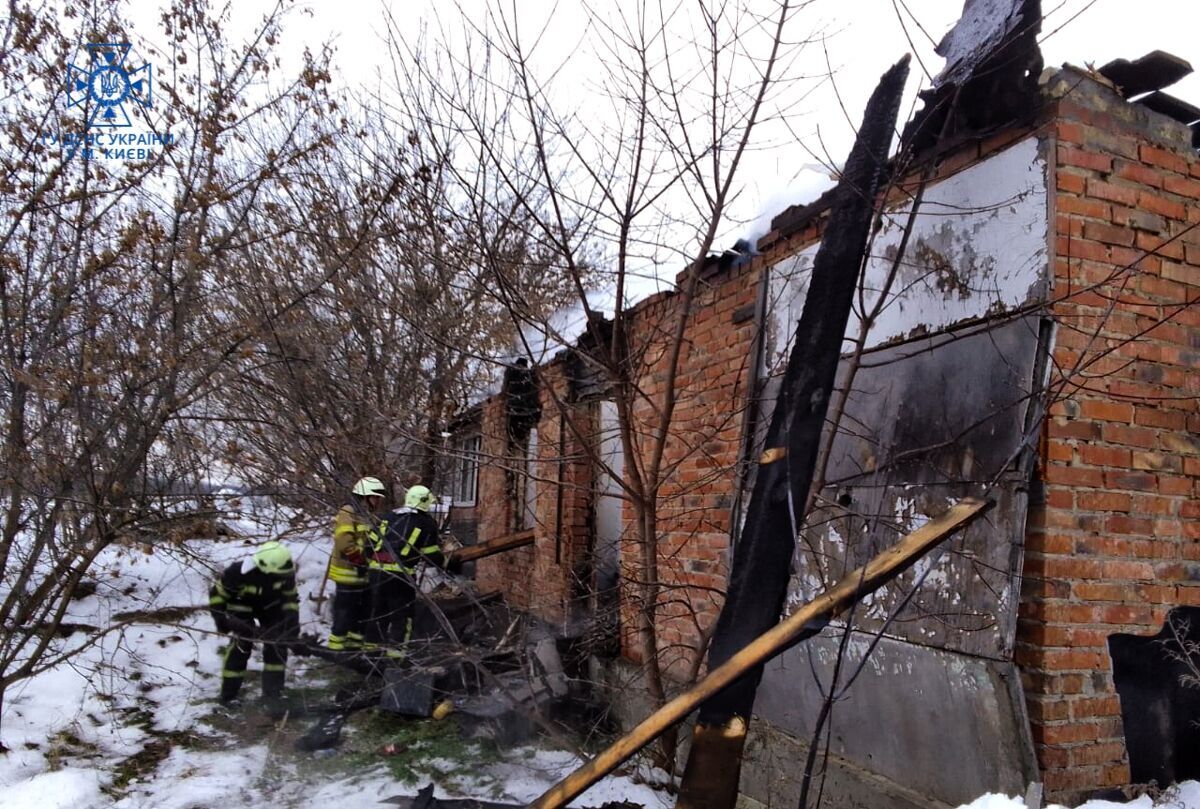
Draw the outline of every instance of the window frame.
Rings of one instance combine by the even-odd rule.
[[[451,458],[451,502],[453,507],[468,508],[474,507],[478,504],[482,448],[482,434],[477,430],[470,430],[454,437]],[[470,498],[461,498],[468,480],[470,485]]]

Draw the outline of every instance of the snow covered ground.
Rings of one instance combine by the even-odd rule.
[[[1150,809],[1155,806],[1164,809],[1200,809],[1200,783],[1189,781],[1164,791],[1156,800],[1147,795],[1142,796],[1134,800],[1122,803],[1100,800],[1092,800],[1080,805],[1077,809]],[[983,796],[959,809],[1025,809],[1026,804],[1023,799],[991,794]],[[1043,809],[1063,809],[1055,804],[1048,804]]]
[[[323,809],[350,800],[356,805],[369,805],[395,795],[413,795],[418,787],[434,781],[439,797],[484,797],[494,800],[529,801],[576,766],[574,753],[531,747],[485,753],[464,762],[420,754],[420,741],[403,757],[408,783],[398,779],[387,758],[352,750],[369,733],[348,722],[343,748],[333,753],[299,753],[293,747],[298,727],[283,727],[257,709],[259,657],[252,658],[245,689],[246,705],[234,713],[217,705],[221,645],[206,608],[212,574],[279,532],[245,520],[231,525],[246,540],[190,541],[182,546],[111,547],[98,560],[92,578],[99,586],[94,594],[73,603],[65,622],[90,627],[125,626],[109,634],[78,630],[64,642],[94,641],[67,662],[11,689],[5,701],[0,737],[9,752],[0,756],[0,804],[6,809],[73,809],[98,806],[118,809],[234,809],[257,806]],[[297,560],[303,630],[324,636],[328,629],[316,611],[315,598],[327,559],[327,539],[319,533],[283,536]],[[655,808],[669,803],[662,793],[621,775],[596,784],[576,805],[597,805],[609,800],[629,800]],[[289,689],[326,686],[330,665],[293,657],[288,664]]]
[[[333,753],[301,753],[293,747],[299,728],[273,721],[251,704],[258,691],[257,656],[251,660],[245,707],[230,712],[217,704],[220,641],[206,612],[207,590],[214,573],[267,538],[280,537],[290,546],[298,564],[303,628],[322,636],[328,631],[314,602],[329,552],[323,532],[282,532],[290,515],[275,512],[267,521],[240,520],[235,513],[228,522],[240,539],[110,548],[98,559],[93,576],[97,592],[72,604],[66,622],[94,628],[122,626],[107,634],[81,628],[63,642],[94,640],[66,663],[14,687],[7,696],[0,731],[7,753],[0,755],[0,805],[7,809],[75,809],[82,806],[121,809],[234,809],[264,805],[292,809],[325,809],[334,804],[370,805],[435,782],[438,797],[475,797],[523,803],[537,797],[579,762],[573,753],[544,746],[497,750],[462,743],[448,727],[438,731],[431,722],[410,722],[418,731],[395,757],[380,756],[379,743],[399,720],[363,712],[347,724],[343,746]],[[574,803],[582,807],[623,799],[655,809],[674,803],[670,796],[624,774],[606,778]],[[1083,809],[1171,807],[1200,809],[1200,784],[1188,783],[1165,793],[1156,803],[1146,796],[1126,804],[1090,800]],[[331,665],[293,657],[288,666],[288,686],[294,691],[330,688]],[[967,809],[1017,809],[1025,804],[1020,799],[988,794],[968,805]]]

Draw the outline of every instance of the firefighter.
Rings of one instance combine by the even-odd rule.
[[[424,485],[415,485],[407,490],[403,507],[392,511],[387,515],[375,539],[368,563],[371,598],[370,641],[386,645],[388,657],[404,658],[403,646],[411,639],[417,594],[415,575],[421,562],[447,568],[447,560],[440,549],[438,525],[429,512],[434,497]]]
[[[251,558],[229,565],[210,589],[210,606],[218,631],[229,635],[229,643],[225,650],[220,697],[222,702],[230,702],[238,697],[254,642],[259,640],[263,645],[262,697],[269,704],[282,701],[288,644],[297,642],[299,634],[299,605],[293,560],[287,547],[276,541],[270,541],[258,548]]]
[[[327,643],[329,649],[337,651],[351,651],[361,649],[364,644],[364,625],[370,613],[366,554],[380,522],[376,516],[382,506],[385,490],[381,481],[374,477],[363,477],[352,488],[352,501],[341,508],[335,516],[333,531],[333,548],[327,572],[328,578],[334,582],[336,589],[333,604],[333,624]]]

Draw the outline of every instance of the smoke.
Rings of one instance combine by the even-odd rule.
[[[765,194],[755,216],[739,237],[747,240],[753,245],[757,245],[757,240],[770,231],[772,220],[791,206],[808,204],[814,201],[823,193],[836,185],[836,181],[825,167],[813,164],[809,164],[800,168],[789,183],[781,187],[777,187]]]

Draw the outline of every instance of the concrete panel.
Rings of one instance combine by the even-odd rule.
[[[806,743],[765,722],[751,724],[746,746],[737,809],[795,809],[798,805],[808,748]],[[817,767],[810,792],[809,806],[815,805],[819,794],[821,809],[950,809],[950,804],[917,793],[878,775],[870,772],[839,756],[831,754],[817,759],[825,768]]]
[[[1019,692],[1016,669],[1011,663],[984,660],[885,638],[878,644],[843,700],[834,706],[829,740],[831,753],[896,785],[902,790],[956,805],[990,791],[1021,793],[1038,777]],[[810,736],[837,658],[838,638],[831,629],[768,663],[756,707],[757,717],[806,743]],[[872,636],[855,632],[842,665],[841,682],[859,666]],[[789,766],[803,768],[802,760]]]
[[[1046,165],[1037,136],[1031,136],[959,173],[930,185],[917,215],[907,253],[899,263],[896,277],[887,285],[909,215],[907,207],[889,213],[874,240],[863,286],[863,306],[852,313],[846,335],[857,336],[864,314],[873,311],[880,296],[886,296],[866,340],[867,347],[936,332],[962,322],[1002,313],[1043,298],[1047,288],[1047,244]],[[768,369],[781,371],[801,311],[818,245],[813,245],[771,268],[765,360]]]

